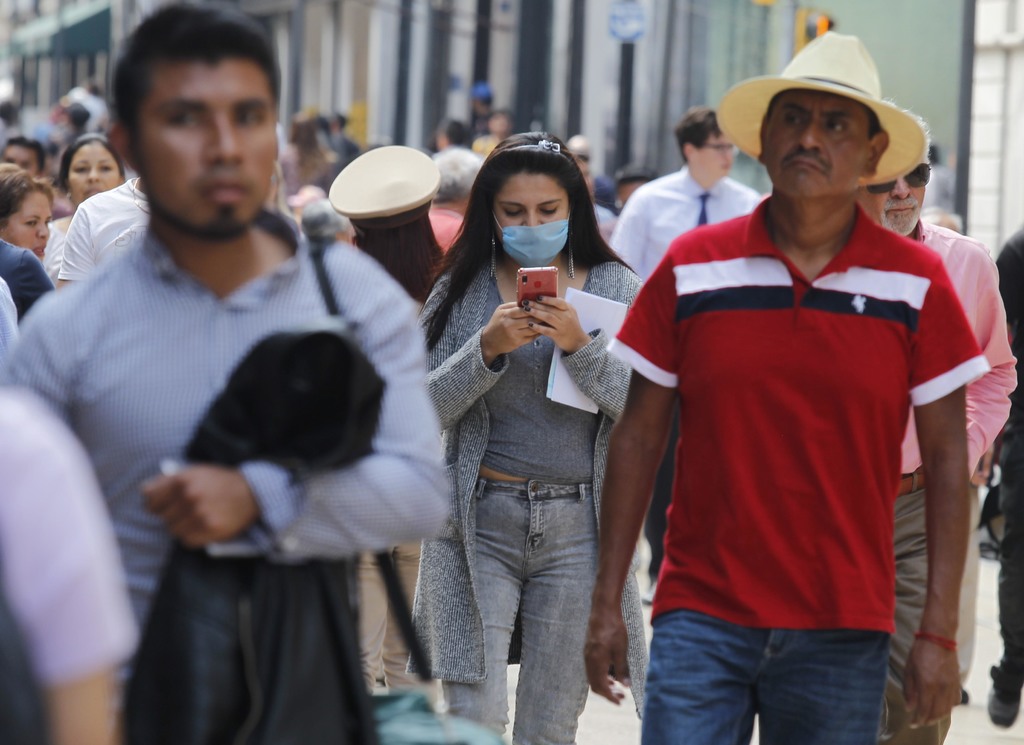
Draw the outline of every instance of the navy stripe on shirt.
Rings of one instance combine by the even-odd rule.
[[[860,315],[899,323],[908,327],[911,333],[916,333],[918,325],[919,311],[903,301],[881,299],[864,295],[816,288],[810,288],[804,296],[801,305],[806,308],[841,314]]]
[[[794,303],[794,293],[792,287],[768,286],[745,286],[724,288],[686,294],[677,298],[676,321],[685,320],[699,313],[734,310],[775,310],[792,308]]]

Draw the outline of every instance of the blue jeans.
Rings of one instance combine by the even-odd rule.
[[[476,494],[476,589],[484,627],[486,680],[476,685],[443,681],[444,695],[452,713],[469,718],[504,734],[508,721],[507,669],[510,644],[518,612],[523,631],[513,741],[517,745],[572,745],[588,693],[583,650],[597,560],[597,534],[595,510],[590,485],[554,485],[533,481],[521,483],[480,480]]]
[[[744,745],[750,741],[755,713],[758,718],[761,745],[875,745],[887,675],[889,634],[868,631],[760,629],[738,626],[691,610],[667,612],[655,619],[642,730],[642,745]]]

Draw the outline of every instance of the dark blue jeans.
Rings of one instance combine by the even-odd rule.
[[[871,631],[758,629],[742,627],[696,612],[682,610],[664,614],[655,619],[642,728],[642,745],[746,745],[750,740],[756,713],[761,745],[874,745],[877,737],[887,673],[889,634]]]
[[[1002,475],[999,497],[999,505],[1004,517],[1004,534],[1000,547],[1000,571],[998,589],[1000,629],[1004,647],[1002,661],[993,671],[994,686],[1005,691],[1019,691],[1024,681],[1024,426],[1014,425],[1008,427],[1004,436],[1000,459]]]

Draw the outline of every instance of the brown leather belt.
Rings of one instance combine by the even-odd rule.
[[[897,493],[898,498],[920,489],[924,488],[924,475],[923,466],[912,473],[902,475]]]

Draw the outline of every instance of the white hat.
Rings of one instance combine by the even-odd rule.
[[[441,178],[439,169],[429,156],[411,147],[399,146],[387,146],[370,150],[358,157],[345,167],[332,184],[329,194],[329,200],[338,212],[353,220],[363,220],[394,217],[426,207],[437,193]]]
[[[925,145],[925,135],[916,121],[900,108],[882,99],[877,67],[862,42],[854,36],[828,32],[810,43],[796,55],[779,76],[756,77],[737,84],[726,93],[717,110],[717,120],[722,130],[743,151],[755,158],[761,155],[760,129],[770,102],[779,93],[792,89],[819,91],[853,99],[868,107],[877,115],[882,129],[888,133],[889,143],[880,160],[871,182],[884,182],[903,176],[918,164]]]

